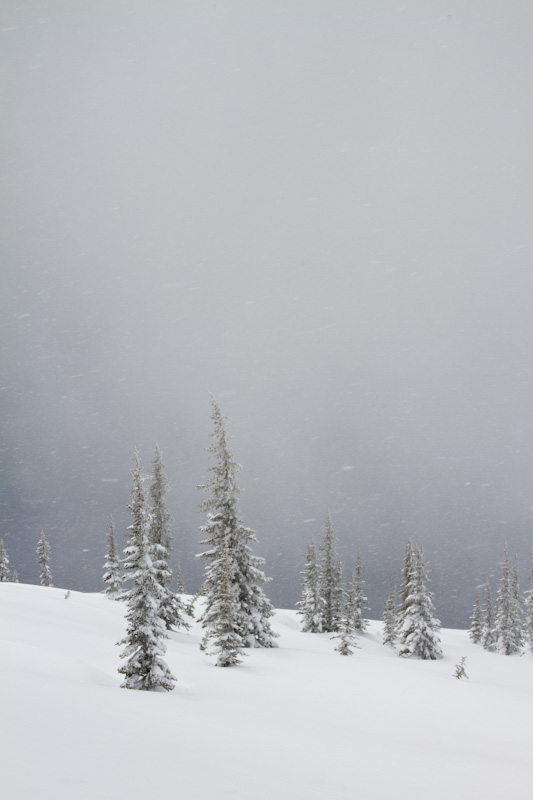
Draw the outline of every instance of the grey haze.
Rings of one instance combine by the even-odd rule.
[[[328,509],[340,543],[340,553],[350,573],[360,547],[373,617],[381,613],[390,578],[398,577],[405,540],[411,535],[426,551],[438,615],[446,625],[467,625],[475,586],[495,570],[506,540],[525,563],[532,540],[533,484],[532,232],[533,140],[533,4],[527,0],[267,2],[3,0],[1,25],[2,205],[2,400],[0,529],[12,564],[23,581],[38,582],[35,548],[42,528],[51,543],[55,585],[101,591],[108,515],[114,514],[119,536],[125,531],[134,446],[148,468],[155,441],[161,444],[172,489],[167,499],[174,518],[175,554],[191,591],[201,582],[197,485],[206,479],[211,391],[228,417],[234,455],[240,463],[241,509],[245,524],[256,529],[275,605],[295,606],[309,537],[321,537]]]

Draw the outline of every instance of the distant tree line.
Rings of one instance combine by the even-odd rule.
[[[309,544],[303,579],[302,598],[298,604],[303,623],[302,630],[313,633],[333,632],[340,641],[336,649],[341,655],[351,655],[357,646],[357,638],[367,627],[366,615],[368,611],[360,555],[357,551],[356,567],[347,590],[343,588],[342,565],[336,550],[335,537],[329,514],[326,519],[324,538],[318,552],[314,540]],[[383,617],[383,643],[397,648],[400,656],[416,656],[422,659],[435,659],[441,655],[439,630],[441,625],[436,617],[431,594],[427,588],[428,576],[421,549],[408,540],[405,551],[402,581],[399,597],[395,586],[391,586]]]
[[[482,591],[477,590],[471,618],[472,623],[469,634],[471,640],[485,649],[504,655],[511,655],[525,651],[533,653],[533,553],[532,553],[529,566],[529,588],[523,599],[520,593],[518,560],[516,554],[512,563],[511,562],[507,545],[505,545],[500,568],[500,579],[494,599],[488,579]]]

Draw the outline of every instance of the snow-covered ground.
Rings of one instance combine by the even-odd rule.
[[[301,634],[295,611],[277,611],[274,628],[280,633],[279,650],[252,650],[241,666],[221,670],[198,649],[200,630],[195,623],[189,633],[170,635],[166,660],[179,681],[171,693],[136,692],[120,689],[118,640],[125,634],[124,606],[101,595],[72,592],[66,600],[64,590],[0,583],[1,795],[6,800],[142,800],[166,797],[187,800],[251,800],[408,799],[484,800],[533,797],[533,658],[492,655],[471,644],[464,631],[443,630],[444,659],[434,662],[401,659],[380,643],[381,624],[373,622],[353,657],[339,657],[328,635]],[[454,678],[454,666],[464,654],[469,681]]]

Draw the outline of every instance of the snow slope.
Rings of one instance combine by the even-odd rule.
[[[372,623],[353,657],[339,657],[328,635],[300,634],[295,611],[278,611],[275,620],[280,649],[251,651],[240,667],[220,669],[198,649],[200,630],[196,624],[187,634],[171,634],[166,660],[179,681],[172,693],[131,692],[120,688],[118,640],[125,634],[124,606],[99,595],[72,592],[66,600],[64,590],[17,584],[0,584],[1,794],[7,800],[110,800],[173,797],[189,800],[267,800],[327,800],[331,798],[465,800],[533,797],[533,743],[531,717],[533,706],[533,659],[489,654],[469,642],[465,631],[443,630],[444,659],[434,662],[401,659],[380,643],[381,623]],[[454,679],[454,665],[465,655],[469,681]]]

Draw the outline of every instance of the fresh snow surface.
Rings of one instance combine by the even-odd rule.
[[[277,611],[274,622],[280,648],[248,650],[241,666],[218,669],[198,648],[202,632],[196,622],[188,633],[171,633],[165,660],[179,681],[172,692],[152,693],[120,689],[118,641],[125,635],[124,605],[100,595],[72,592],[66,600],[64,590],[3,582],[0,586],[1,797],[9,800],[110,800],[178,797],[187,800],[321,800],[336,799],[483,800],[533,797],[533,658],[491,654],[470,643],[465,631],[442,630],[444,658],[434,662],[400,658],[381,644],[381,623],[372,622],[352,657],[339,656],[328,634],[303,634],[294,611]],[[454,678],[455,665],[464,654],[469,680]]]

